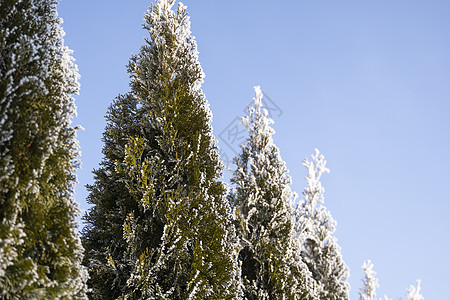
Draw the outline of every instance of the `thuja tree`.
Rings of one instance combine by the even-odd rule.
[[[363,280],[363,286],[360,290],[359,294],[360,296],[360,300],[375,300],[376,298],[376,289],[379,287],[378,280],[376,277],[376,273],[373,269],[373,265],[371,261],[369,260],[365,262],[364,262],[362,266],[365,276]]]
[[[373,269],[373,265],[371,261],[372,260],[368,260],[363,263],[362,267],[364,271],[365,276],[363,280],[363,285],[360,289],[359,296],[360,294],[360,300],[376,300],[376,289],[379,287],[378,280],[376,277],[376,273]],[[420,286],[420,280],[417,280],[417,287],[412,285],[407,289],[406,300],[423,300],[424,298],[420,291],[421,287]],[[386,295],[382,298],[378,298],[385,300],[391,300]]]
[[[76,230],[74,219],[78,210],[73,198],[74,172],[77,166],[77,143],[74,129],[70,124],[75,111],[74,101],[71,95],[78,92],[78,74],[69,50],[64,46],[63,33],[56,10],[56,1],[46,0],[30,1],[0,1],[0,48],[2,54],[0,64],[0,254],[0,291],[2,299],[22,299],[85,298],[85,272],[81,266],[82,249]]]
[[[238,297],[240,292],[237,263],[235,257],[236,251],[230,224],[229,210],[225,196],[226,189],[219,179],[223,168],[219,158],[215,139],[212,134],[210,109],[201,88],[204,75],[199,63],[196,43],[190,32],[190,22],[184,6],[180,4],[173,10],[174,0],[161,0],[152,5],[146,15],[144,28],[150,33],[146,43],[130,61],[129,68],[132,92],[143,111],[142,134],[130,138],[125,150],[126,155],[123,163],[116,167],[118,171],[128,175],[127,186],[131,194],[138,195],[134,211],[128,214],[124,226],[124,236],[127,247],[127,259],[134,264],[128,282],[128,291],[123,294],[124,298],[171,299],[233,299]]]
[[[85,251],[84,263],[89,269],[89,278],[88,285],[91,291],[89,295],[91,299],[115,299],[126,291],[126,282],[130,275],[133,265],[127,258],[126,253],[127,245],[123,237],[123,225],[128,214],[137,208],[137,202],[141,195],[131,194],[125,184],[128,175],[116,171],[116,165],[125,159],[125,146],[131,136],[139,136],[143,130],[141,123],[142,116],[136,98],[129,94],[118,96],[110,106],[106,116],[107,124],[103,136],[103,153],[104,157],[98,169],[94,170],[94,184],[88,186],[89,194],[87,202],[93,205],[84,216],[85,226],[82,232],[82,240]]]
[[[267,110],[263,109],[261,102],[263,95],[259,87],[255,87],[254,107],[249,107],[249,115],[242,120],[248,130],[249,136],[243,145],[241,154],[233,160],[237,167],[231,180],[235,187],[229,195],[241,248],[239,254],[244,290],[246,299],[316,299],[316,289],[314,280],[299,256],[299,249],[294,238],[292,215],[292,205],[293,195],[290,188],[291,180],[284,162],[281,158],[278,147],[273,143],[272,135],[275,131],[269,126],[273,122],[268,116]]]
[[[297,207],[296,214],[297,216],[296,221],[297,237],[303,246],[301,253],[304,262],[305,262],[319,286],[319,299],[348,299],[350,286],[348,282],[349,272],[348,268],[343,260],[340,247],[337,243],[337,239],[332,235],[335,232],[336,224],[330,213],[323,205],[318,205],[324,202],[324,189],[321,184],[320,179],[322,174],[329,171],[326,167],[326,161],[316,148],[316,153],[312,156],[312,161],[305,159],[303,165],[307,168],[308,172],[306,178],[308,185],[303,192],[303,199]]]
[[[417,287],[410,285],[409,289],[407,291],[407,300],[423,300],[424,298],[422,294],[420,292],[421,287],[420,286],[421,280],[417,280]]]

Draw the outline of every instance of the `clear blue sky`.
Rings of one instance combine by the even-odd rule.
[[[217,137],[237,117],[241,117],[246,106],[254,95],[252,87],[258,83],[283,112],[274,116],[276,133],[274,138],[293,178],[293,189],[300,194],[305,184],[305,170],[301,165],[303,158],[311,154],[316,146],[326,156],[331,173],[323,178],[325,189],[325,204],[338,222],[337,236],[345,259],[351,270],[351,298],[356,299],[363,275],[361,264],[368,258],[372,259],[379,278],[378,296],[404,297],[406,288],[421,277],[424,299],[445,299],[448,295],[450,261],[448,257],[450,246],[450,190],[450,117],[450,2],[434,0],[324,1],[284,1],[280,4],[273,1],[189,1],[184,1],[191,17],[193,34],[197,37],[200,61],[207,76],[203,87],[214,115],[213,124]],[[112,1],[62,0],[59,9],[67,35],[66,44],[73,50],[81,75],[81,94],[77,97],[78,117],[75,121],[87,130],[79,133],[83,167],[78,173],[79,184],[76,191],[76,198],[82,208],[87,210],[85,184],[92,183],[91,170],[100,163],[105,112],[114,97],[129,90],[125,66],[131,53],[137,53],[147,33],[141,29],[145,12],[151,1]],[[234,153],[221,140],[220,145],[229,157]]]

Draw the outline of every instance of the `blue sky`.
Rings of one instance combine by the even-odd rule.
[[[214,130],[217,137],[242,114],[254,95],[253,86],[258,84],[280,110],[274,116],[276,133],[274,139],[293,177],[293,189],[300,194],[306,183],[302,160],[317,148],[326,156],[331,173],[324,176],[325,204],[338,223],[337,235],[345,261],[351,269],[351,298],[356,299],[363,275],[361,267],[364,260],[372,258],[379,280],[378,296],[404,297],[408,286],[421,277],[424,299],[441,299],[447,295],[450,265],[448,258],[450,221],[448,214],[450,207],[449,175],[450,165],[450,83],[450,2],[433,0],[361,1],[284,1],[281,5],[271,1],[184,1],[191,17],[192,30],[197,39],[201,63],[206,75],[203,88],[211,106]],[[77,199],[82,209],[87,209],[85,184],[92,183],[91,171],[101,161],[101,136],[105,123],[103,116],[114,97],[129,90],[125,66],[131,53],[137,53],[147,33],[141,29],[144,14],[151,1],[112,1],[62,0],[59,9],[67,35],[66,43],[74,52],[81,76],[81,93],[77,96],[78,116],[74,122],[83,126],[86,130],[79,133],[83,167],[78,173]],[[225,144],[226,138],[218,138],[223,155],[232,156],[234,150]]]

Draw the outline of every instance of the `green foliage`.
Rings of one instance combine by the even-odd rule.
[[[55,1],[1,1],[0,14],[2,25],[0,29],[0,47],[2,51],[2,65],[0,81],[1,116],[0,129],[1,151],[0,188],[0,288],[3,298],[9,299],[38,298],[85,298],[85,271],[81,268],[82,251],[74,219],[79,211],[73,199],[74,172],[78,165],[75,129],[70,126],[71,117],[76,111],[71,95],[78,92],[78,75],[68,49],[64,46],[60,21],[57,17]]]
[[[89,191],[87,202],[93,205],[83,217],[86,225],[82,232],[82,240],[85,251],[84,265],[88,267],[90,277],[88,284],[91,291],[88,296],[93,299],[114,299],[120,296],[126,289],[126,282],[132,268],[126,254],[126,242],[123,236],[123,225],[128,214],[137,208],[135,198],[139,199],[141,195],[130,193],[123,180],[129,176],[115,171],[123,161],[125,156],[125,149],[129,136],[138,136],[143,129],[139,126],[142,118],[136,99],[130,94],[118,96],[110,106],[106,116],[107,124],[103,136],[104,147],[103,152],[104,156],[99,169],[93,171],[94,175],[94,184],[87,187]]]
[[[146,115],[148,128],[140,137],[130,137],[123,168],[117,169],[130,177],[126,184],[132,193],[141,194],[137,208],[128,218],[124,225],[130,259],[135,259],[135,267],[128,283],[134,290],[124,296],[165,299],[203,299],[212,298],[229,299],[236,298],[239,293],[239,288],[232,236],[228,229],[230,220],[227,211],[227,204],[224,198],[225,186],[217,181],[221,174],[221,167],[210,123],[210,112],[205,98],[200,88],[203,78],[203,72],[197,60],[196,43],[189,30],[190,24],[184,7],[179,5],[176,11],[171,10],[174,1],[158,1],[147,13],[145,27],[151,35],[139,53],[130,60],[131,87]]]
[[[150,37],[137,55],[132,57],[128,68],[131,78],[131,93],[115,100],[108,113],[108,124],[104,134],[104,158],[100,169],[94,171],[96,183],[88,187],[90,191],[88,202],[94,205],[84,217],[87,224],[83,232],[83,243],[86,250],[85,265],[89,266],[91,294],[92,299],[113,299],[118,297],[130,299],[146,298],[151,299],[235,299],[239,294],[238,272],[228,210],[228,206],[225,200],[225,186],[218,181],[222,168],[212,131],[208,104],[200,88],[204,74],[197,59],[196,43],[189,30],[190,24],[184,7],[180,5],[175,11],[171,10],[174,1],[159,1],[151,7],[146,15],[144,28],[148,30]]]

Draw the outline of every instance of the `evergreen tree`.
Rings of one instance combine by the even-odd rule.
[[[83,218],[86,223],[82,233],[82,240],[85,251],[84,263],[89,269],[89,277],[88,285],[91,290],[89,295],[91,299],[116,299],[126,291],[126,282],[129,277],[133,266],[127,259],[126,252],[127,246],[123,236],[123,225],[128,214],[137,208],[137,200],[139,195],[130,194],[124,182],[128,176],[122,173],[116,172],[116,165],[125,159],[125,147],[130,136],[139,136],[141,132],[140,122],[142,117],[136,98],[129,93],[122,96],[118,96],[109,108],[106,116],[107,124],[103,136],[104,145],[103,150],[104,157],[98,169],[93,171],[95,181],[93,185],[88,186],[89,194],[87,202],[93,205]]]
[[[75,177],[74,172],[78,165],[77,156],[78,148],[75,135],[76,131],[70,124],[75,111],[74,101],[71,95],[78,92],[78,73],[69,49],[63,45],[63,33],[56,10],[56,1],[48,0],[11,1],[0,1],[0,47],[1,51],[0,72],[0,267],[0,290],[2,299],[22,299],[85,298],[86,273],[81,266],[82,249],[76,230],[75,217],[78,212],[73,196]]]
[[[223,167],[219,159],[215,138],[212,134],[210,109],[201,88],[204,75],[199,63],[196,43],[190,32],[190,22],[184,6],[180,4],[172,11],[174,0],[160,0],[146,13],[144,28],[148,30],[150,36],[138,54],[131,58],[129,66],[132,92],[143,112],[140,135],[131,137],[126,145],[124,162],[117,167],[117,172],[128,175],[126,182],[130,194],[139,196],[135,202],[134,210],[127,215],[124,225],[124,237],[127,247],[127,260],[134,266],[127,283],[129,289],[122,298],[173,299],[234,299],[239,297],[240,291],[236,254],[228,206],[225,197],[225,185],[218,181]]]
[[[376,273],[373,269],[373,265],[369,259],[368,261],[364,262],[362,266],[364,270],[365,274],[365,278],[363,280],[363,286],[360,290],[360,300],[376,300],[376,290],[379,286],[377,277],[375,277]],[[417,280],[417,287],[411,285],[407,291],[408,292],[406,298],[408,300],[422,300],[424,299],[420,292],[420,280]],[[383,296],[383,300],[391,300],[387,296]]]
[[[363,280],[363,286],[360,290],[360,300],[375,300],[376,298],[376,290],[379,286],[377,278],[375,277],[376,273],[373,269],[373,265],[369,259],[368,261],[364,262],[362,266],[363,269],[365,273],[365,277]]]
[[[324,201],[323,193],[324,189],[321,184],[320,179],[322,174],[329,171],[326,167],[326,161],[316,148],[315,155],[312,155],[312,161],[305,159],[303,165],[307,168],[308,172],[306,178],[308,185],[303,192],[303,199],[298,206],[296,211],[297,219],[297,232],[298,238],[303,245],[302,254],[303,259],[320,287],[319,299],[348,299],[350,287],[348,283],[349,272],[348,268],[342,258],[341,251],[336,238],[332,235],[335,231],[336,223],[329,212],[323,205],[317,206]]]
[[[421,281],[419,280],[417,280],[417,287],[411,285],[409,289],[408,288],[407,300],[422,300],[425,298],[421,295],[420,291],[421,287],[420,286]]]
[[[249,107],[249,115],[242,120],[249,132],[247,140],[242,146],[242,153],[234,159],[237,167],[230,182],[235,183],[235,189],[230,193],[229,198],[233,208],[233,213],[241,246],[239,254],[245,297],[247,299],[316,299],[314,282],[298,254],[299,250],[296,246],[293,232],[292,207],[293,196],[290,187],[291,180],[284,162],[281,158],[279,150],[273,142],[272,136],[275,131],[269,126],[274,122],[268,116],[267,110],[262,110],[261,102],[263,95],[258,85],[255,89],[254,107]]]

